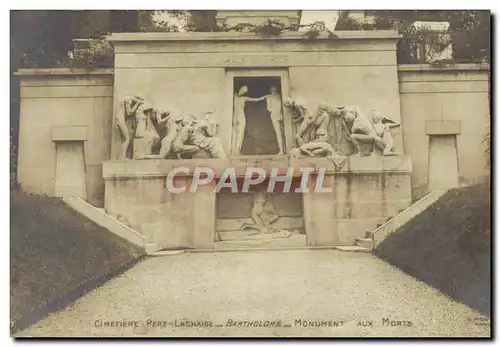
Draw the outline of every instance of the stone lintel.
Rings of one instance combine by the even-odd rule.
[[[461,125],[459,120],[439,120],[435,121],[426,121],[426,135],[456,135],[461,133]]]
[[[224,159],[203,158],[197,159],[184,159],[178,160],[174,159],[160,160],[153,159],[143,160],[113,161],[103,162],[103,176],[104,180],[123,179],[141,179],[165,177],[172,169],[181,167],[188,168],[190,173],[184,176],[192,176],[195,167],[207,167],[215,170],[215,176],[219,177],[226,168],[234,168],[238,177],[244,177],[247,168],[254,167],[263,168],[269,176],[272,168],[279,168],[279,175],[285,175],[288,168],[293,168],[295,177],[301,177],[300,168],[311,167],[316,172],[321,168],[325,168],[325,173],[330,175],[339,174],[349,174],[411,173],[412,169],[410,157],[406,156],[400,156],[384,157],[376,155],[365,157],[349,157],[348,161],[341,169],[337,170],[331,160],[327,158],[290,158],[286,156],[258,156],[236,157]]]
[[[61,141],[84,141],[88,140],[87,130],[87,126],[57,126],[52,128],[52,141],[56,142]]]

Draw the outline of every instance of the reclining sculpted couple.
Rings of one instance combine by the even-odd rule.
[[[149,102],[142,97],[134,96],[125,99],[121,104],[115,119],[122,136],[122,143],[118,159],[129,159],[128,153],[132,145],[132,159],[164,159],[173,154],[179,159],[186,155],[205,154],[214,158],[224,158],[225,154],[217,134],[218,125],[213,115],[219,110],[204,113],[202,120],[190,115],[181,115],[173,109],[157,109]],[[159,154],[153,154],[153,149],[159,142],[160,146]],[[158,133],[166,134],[162,137]]]

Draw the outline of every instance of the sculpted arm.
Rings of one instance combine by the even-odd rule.
[[[257,98],[244,97],[246,98],[244,99],[248,102],[258,102],[263,100],[267,98],[268,96],[269,95],[264,95],[264,96]]]
[[[135,99],[136,102],[135,103],[132,107],[132,103],[134,101],[130,99],[125,101],[126,114],[129,115],[134,114],[137,110],[137,109],[142,103],[143,102],[139,99]]]

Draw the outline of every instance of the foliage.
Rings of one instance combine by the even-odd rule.
[[[221,31],[217,24],[216,17],[217,10],[191,10],[186,12],[190,12],[186,16],[187,23],[185,29],[189,31],[202,32],[212,32]]]
[[[111,44],[106,39],[91,39],[87,42],[89,46],[85,49],[75,50],[72,55],[63,58],[58,61],[58,66],[61,67],[82,68],[91,69],[112,67],[114,62],[114,50]]]
[[[329,30],[326,26],[324,22],[320,21],[316,21],[308,25],[303,25],[300,27],[306,27],[308,28],[304,35],[305,39],[309,40],[313,40],[317,38],[320,34],[322,32],[326,32],[328,33],[328,37],[329,39],[333,39],[337,38],[333,31]]]
[[[15,71],[19,68],[24,67],[54,67],[60,57],[65,55],[72,45],[71,19],[72,19],[71,11],[44,11],[11,11],[11,28],[10,35],[11,57],[11,69]]]
[[[478,62],[489,61],[490,43],[490,16],[489,11],[459,11],[455,10],[449,11],[416,10],[412,11],[406,10],[399,10],[395,11],[370,11],[375,17],[374,29],[382,30],[389,29],[396,30],[403,36],[398,45],[398,63],[415,63],[414,50],[420,44],[425,42],[431,46],[431,50],[438,50],[446,45],[450,42],[443,41],[444,36],[432,36],[424,29],[416,29],[411,25],[416,21],[445,21],[451,23],[448,31],[453,47],[453,62]]]
[[[286,31],[293,30],[297,27],[287,26],[283,23],[279,21],[275,20],[267,19],[265,23],[261,25],[257,25],[249,23],[240,23],[234,26],[229,26],[225,25],[221,26],[219,30],[222,31],[250,32],[252,32],[263,37],[279,36]]]
[[[350,30],[360,30],[364,29],[363,23],[349,16],[349,11],[340,11],[339,18],[336,25],[335,30],[341,31]]]
[[[158,14],[163,13],[168,11],[151,11],[142,10],[138,11],[139,21],[139,28],[141,32],[178,32],[180,28],[176,25],[164,20],[154,20],[153,17]],[[174,11],[177,12],[184,12],[182,11]]]

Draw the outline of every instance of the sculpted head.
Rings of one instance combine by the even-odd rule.
[[[319,105],[317,112],[317,116],[321,116],[326,115],[332,112],[331,108],[327,105],[323,103]]]
[[[188,126],[198,122],[197,118],[193,115],[191,114],[186,114],[188,115],[184,115],[181,119],[181,123],[184,125],[188,125]]]
[[[271,86],[269,90],[271,94],[277,94],[277,93],[278,90],[276,86]]]
[[[248,87],[245,85],[241,87],[238,92],[238,96],[242,96],[248,93]]]
[[[149,101],[144,99],[139,107],[140,111],[140,112],[137,113],[149,114],[148,115],[152,114],[154,110],[154,106]]]
[[[293,107],[295,105],[295,101],[290,97],[287,97],[284,101],[284,106],[287,107]]]
[[[353,121],[360,116],[360,112],[358,108],[356,107],[347,107],[344,109],[344,113],[343,118],[349,123],[355,122]]]
[[[374,123],[378,123],[380,122],[382,118],[379,110],[376,109],[372,109],[371,112],[372,122]]]

